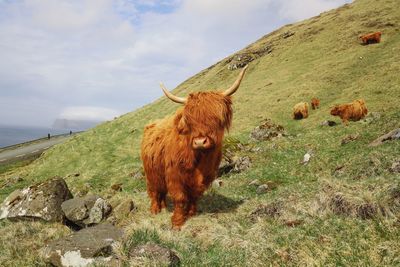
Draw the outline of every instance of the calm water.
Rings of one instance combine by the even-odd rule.
[[[0,126],[0,147],[3,147],[24,142],[44,137],[47,137],[48,133],[52,135],[62,134],[68,132],[67,130],[63,130],[47,128],[20,127],[12,126]]]

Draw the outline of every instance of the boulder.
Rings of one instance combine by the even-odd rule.
[[[132,248],[129,252],[129,258],[136,260],[134,261],[139,261],[144,258],[151,260],[152,266],[180,266],[180,258],[176,254],[176,253],[169,249],[156,244],[149,243],[144,245],[140,245]]]
[[[132,199],[128,199],[123,201],[113,209],[113,216],[119,221],[129,216],[129,214],[133,211],[135,207],[133,202]]]
[[[232,171],[238,173],[239,173],[246,170],[251,167],[251,160],[249,156],[246,156],[242,157],[238,157],[233,159],[233,161],[234,165]]]
[[[61,207],[67,219],[77,225],[83,227],[88,226],[99,223],[106,218],[111,211],[111,205],[107,201],[100,197],[95,195],[88,195],[84,197],[79,197],[72,199],[66,201],[62,203]]]
[[[55,177],[42,183],[36,184],[21,190],[16,190],[9,195],[0,206],[0,219],[8,218],[11,219],[25,218],[32,219],[42,219],[46,221],[57,222],[62,222],[64,219],[64,214],[61,208],[62,203],[67,200],[73,198],[64,179],[59,177]]]
[[[106,223],[83,229],[68,236],[52,242],[44,247],[41,252],[42,256],[47,263],[50,263],[55,266],[77,266],[81,267],[88,266],[95,266],[99,265],[104,266],[118,266],[116,257],[113,254],[113,245],[122,239],[123,235],[123,231],[116,227]]]
[[[274,124],[270,119],[266,119],[261,122],[261,124],[254,129],[253,130],[250,134],[250,138],[251,138],[258,141],[265,141],[275,137],[280,137],[285,135],[284,127],[280,125]]]
[[[239,173],[246,170],[251,167],[251,160],[249,156],[239,157],[235,156],[231,157],[229,157],[225,155],[221,161],[218,171],[218,176],[221,176],[232,172]]]
[[[369,146],[377,146],[382,144],[387,141],[396,140],[400,139],[400,128],[397,128],[384,135],[379,137],[369,144]]]

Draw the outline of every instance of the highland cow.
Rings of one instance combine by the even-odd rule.
[[[312,98],[311,101],[311,105],[313,110],[317,109],[318,107],[319,109],[320,101],[320,100],[316,98]]]
[[[173,101],[185,105],[176,111],[175,115],[160,120],[146,126],[144,132],[141,148],[141,154],[147,181],[147,191],[151,201],[150,212],[156,214],[166,207],[166,197],[168,193],[174,203],[174,210],[171,220],[173,229],[179,229],[188,218],[196,214],[197,208],[197,202],[215,178],[222,156],[222,143],[225,131],[230,129],[232,118],[232,103],[231,96],[239,87],[246,70],[247,66],[242,69],[233,85],[224,92],[200,92],[192,93],[186,98],[176,96],[171,93],[161,84],[162,89],[167,97]]]
[[[348,125],[348,121],[350,120],[354,121],[358,121],[366,116],[368,112],[367,108],[363,99],[359,99],[347,104],[337,105],[331,109],[330,114],[334,116],[339,116],[342,120],[343,124]]]
[[[382,32],[375,32],[375,33],[371,33],[369,34],[363,35],[359,37],[364,45],[366,45],[374,43],[380,43],[381,39]]]
[[[304,102],[300,102],[295,105],[293,109],[293,119],[299,120],[308,117],[308,103]]]

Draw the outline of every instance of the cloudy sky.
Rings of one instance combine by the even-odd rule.
[[[51,126],[56,118],[103,120],[131,111],[152,101],[162,95],[157,82],[162,81],[171,89],[199,71],[242,48],[281,26],[313,16],[351,1],[347,0],[144,0],[0,0],[0,125]]]

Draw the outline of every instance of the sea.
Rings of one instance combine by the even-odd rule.
[[[34,127],[12,126],[4,126],[0,125],[0,148],[33,140],[45,137],[50,133],[51,136],[56,135],[62,134],[69,133],[69,130],[61,129],[56,129],[41,127]]]

